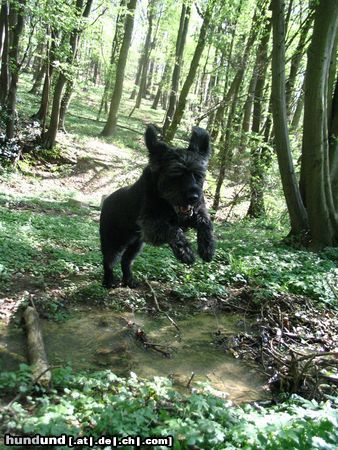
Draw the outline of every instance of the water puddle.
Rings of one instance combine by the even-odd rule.
[[[262,387],[265,381],[255,369],[225,353],[222,349],[214,344],[213,333],[220,330],[231,335],[239,331],[240,316],[220,315],[215,316],[203,313],[176,321],[181,333],[165,318],[152,317],[141,313],[121,313],[89,311],[83,312],[78,311],[67,322],[59,323],[41,320],[42,329],[49,363],[53,365],[70,363],[75,370],[88,369],[110,369],[120,376],[128,375],[132,371],[141,377],[148,378],[155,376],[169,376],[177,389],[185,391],[193,371],[194,375],[191,385],[198,381],[208,382],[216,389],[227,393],[234,402],[252,401],[267,397]],[[3,359],[2,369],[10,369],[25,353],[25,338],[20,328],[10,327],[0,332],[0,345],[6,352],[0,352],[0,359]],[[139,328],[129,325],[135,322],[146,335],[148,342],[158,344],[160,349],[171,351],[171,357],[167,358],[161,353],[150,348],[145,349],[134,333]]]

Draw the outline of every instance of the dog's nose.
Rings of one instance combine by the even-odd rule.
[[[188,200],[189,204],[193,204],[194,203],[198,200],[199,196],[197,193],[192,193],[194,194],[190,194],[190,197],[189,195]]]

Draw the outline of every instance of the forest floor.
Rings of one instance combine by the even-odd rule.
[[[217,249],[213,262],[206,264],[199,261],[191,268],[176,261],[167,247],[157,248],[147,246],[135,261],[134,270],[141,283],[140,289],[118,288],[108,291],[101,287],[102,270],[98,234],[98,225],[101,197],[135,180],[146,163],[142,132],[144,125],[138,117],[132,125],[136,132],[122,129],[114,141],[98,139],[93,130],[84,137],[77,134],[89,124],[78,118],[69,124],[70,135],[60,135],[57,153],[51,156],[41,152],[38,162],[29,157],[20,163],[16,171],[4,170],[0,175],[0,247],[0,308],[3,343],[8,325],[21,329],[20,319],[23,308],[33,302],[43,320],[66,325],[78,311],[105,311],[132,314],[145,314],[148,318],[179,332],[181,321],[188,317],[192,328],[199,326],[199,313],[206,313],[213,318],[210,324],[210,342],[226,355],[252,362],[256,370],[262,372],[273,393],[298,393],[310,398],[324,399],[333,394],[337,383],[335,360],[337,353],[337,252],[331,248],[317,254],[285,244],[283,239],[288,229],[277,218],[281,213],[260,221],[243,220],[224,222],[221,215],[215,222]],[[0,350],[7,364],[11,359],[20,363],[22,358],[15,352],[8,352],[4,344]],[[223,316],[236,314],[236,327],[223,323]],[[16,388],[25,376],[19,373],[11,385]],[[147,339],[149,322],[145,318],[142,333]],[[60,373],[59,377],[72,383],[80,383]],[[8,378],[2,378],[0,386],[6,385],[8,396]],[[140,332],[137,327],[132,338],[137,340]],[[27,422],[27,412],[17,415]],[[164,341],[166,350],[174,343]],[[154,351],[146,340],[147,351]],[[78,116],[79,105],[72,113]],[[146,389],[156,389],[150,383]],[[34,423],[33,429],[42,432]],[[136,385],[128,385],[132,392]],[[189,239],[196,241],[192,232]],[[241,216],[241,206],[236,214]],[[207,185],[213,186],[211,178]],[[103,347],[102,354],[108,353]]]

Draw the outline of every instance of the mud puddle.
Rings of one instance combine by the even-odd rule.
[[[263,387],[265,380],[257,370],[225,353],[223,349],[214,344],[214,333],[218,330],[231,336],[243,330],[240,316],[228,315],[213,315],[202,313],[182,319],[175,319],[181,333],[166,318],[152,317],[143,313],[120,313],[96,311],[76,311],[69,320],[59,323],[41,320],[41,324],[48,358],[51,365],[65,365],[69,363],[75,370],[89,369],[94,370],[110,369],[120,376],[125,376],[134,371],[139,377],[150,378],[157,376],[170,377],[178,390],[186,391],[193,371],[194,375],[189,387],[194,386],[198,381],[207,382],[216,389],[229,394],[229,398],[235,402],[252,401],[267,397]],[[11,326],[0,331],[0,357],[2,370],[12,369],[25,359],[25,339],[23,331],[18,327]],[[171,353],[170,359],[151,348],[145,349],[134,331],[139,329],[145,333],[148,341],[157,344],[159,348]]]

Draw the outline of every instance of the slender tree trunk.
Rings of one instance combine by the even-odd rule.
[[[311,238],[311,246],[316,249],[326,246],[338,246],[338,213],[334,205],[334,196],[338,196],[337,191],[333,193],[333,185],[337,186],[337,180],[332,180],[331,176],[329,150],[330,134],[328,115],[328,84],[330,72],[330,64],[332,52],[337,52],[334,48],[335,39],[338,27],[338,2],[334,0],[320,0],[316,6],[314,28],[312,39],[309,49],[306,77],[304,107],[304,124],[301,172],[301,187],[308,214]]]
[[[293,98],[293,94],[302,58],[306,50],[306,46],[305,46],[309,31],[313,21],[313,14],[309,13],[307,20],[302,28],[298,44],[296,48],[295,52],[292,57],[290,67],[290,73],[288,79],[286,83],[286,98],[288,115],[290,118]]]
[[[254,68],[249,85],[246,102],[245,101],[244,109],[242,125],[241,138],[241,142],[240,146],[243,150],[247,144],[248,139],[247,138],[247,133],[249,132],[252,118],[252,112],[254,99],[254,95],[256,87],[257,81],[257,76],[258,76],[257,72]]]
[[[161,79],[152,105],[152,109],[157,109],[162,93],[164,87],[167,86],[169,79],[171,68],[171,59],[169,55],[164,69],[163,74]]]
[[[153,27],[154,5],[155,1],[153,0],[149,2],[147,15],[148,19],[148,27],[144,49],[144,56],[142,69],[140,78],[138,94],[136,99],[135,108],[140,108],[142,98],[144,98],[146,93],[147,76],[149,67],[149,63],[151,48]]]
[[[1,61],[4,42],[6,31],[7,10],[7,0],[3,0],[1,1],[0,20],[0,59]]]
[[[210,23],[212,16],[214,5],[214,1],[210,1],[207,6],[200,32],[197,45],[193,56],[188,74],[181,91],[175,112],[171,123],[167,130],[165,137],[169,142],[173,139],[177,129],[182,119],[185,108],[188,95],[191,87],[194,81],[199,64],[206,42],[206,36],[209,29]]]
[[[3,0],[2,4],[1,13],[2,30],[3,38],[2,53],[1,62],[0,85],[0,105],[4,105],[6,101],[8,92],[9,84],[9,63],[8,59],[9,45],[9,9],[8,2]]]
[[[249,57],[250,51],[255,41],[258,30],[258,18],[260,13],[257,8],[254,14],[250,31],[239,67],[234,77],[227,93],[222,102],[224,105],[224,109],[231,99],[231,103],[225,130],[225,137],[223,133],[222,146],[219,155],[220,168],[215,191],[213,205],[213,209],[217,211],[220,201],[221,190],[225,177],[226,167],[231,159],[232,139],[232,129],[236,111],[240,88],[242,83],[247,65],[247,61]],[[216,120],[222,120],[217,118],[217,112],[216,115]]]
[[[46,64],[43,64],[36,75],[35,74],[34,79],[32,87],[29,92],[29,93],[37,95],[38,94],[42,84],[42,81],[44,77],[46,70]]]
[[[300,193],[294,169],[291,153],[288,128],[287,115],[285,85],[285,51],[284,0],[274,0],[271,5],[272,9],[273,37],[272,72],[272,100],[275,138],[275,144],[283,189],[288,209],[291,226],[291,233],[295,235],[302,233],[308,229],[308,223],[307,214]]]
[[[135,84],[133,90],[131,94],[130,99],[135,99],[136,95],[138,91],[137,89],[139,86],[141,76],[144,63],[144,47],[141,56],[139,57],[137,70],[135,80]]]
[[[62,98],[60,108],[60,112],[58,129],[66,133],[65,122],[66,113],[68,109],[73,91],[74,87],[74,80],[72,79],[67,81],[65,92]]]
[[[250,204],[247,215],[254,218],[264,216],[265,212],[264,199],[263,195],[264,191],[265,180],[266,160],[265,156],[266,150],[263,146],[251,145],[250,177]],[[263,99],[265,82],[268,63],[268,48],[271,30],[271,20],[267,17],[265,27],[257,52],[257,56],[254,69],[257,74],[257,80],[254,93],[254,103],[252,127],[252,131],[255,135],[259,135],[261,130],[262,112]]]
[[[305,82],[305,78],[304,78],[302,86],[299,93],[299,97],[298,97],[294,114],[292,119],[291,126],[291,130],[295,130],[298,128],[302,115],[304,104],[304,96]]]
[[[51,40],[51,44],[47,43],[46,54],[46,68],[44,80],[40,103],[37,113],[33,114],[32,118],[40,121],[42,129],[42,133],[44,133],[49,104],[49,100],[50,94],[52,77],[54,70],[54,62],[56,46],[56,40],[59,34],[47,27],[47,35]]]
[[[63,72],[60,72],[56,83],[53,98],[51,117],[49,126],[47,131],[43,137],[43,144],[45,148],[50,149],[55,145],[55,142],[59,125],[60,113],[63,89],[67,81],[67,78]],[[71,31],[69,40],[70,48],[70,53],[67,60],[67,64],[71,65],[75,62],[81,30],[76,28]],[[89,16],[93,0],[87,0],[86,4],[81,17],[87,17]],[[78,11],[82,11],[84,0],[76,0],[76,7]]]
[[[12,32],[13,34],[10,47],[8,54],[8,58],[10,65],[10,81],[5,110],[6,108],[6,139],[9,140],[14,137],[14,131],[16,112],[16,107],[17,85],[18,83],[20,66],[19,61],[19,44],[24,26],[24,13],[26,0],[20,0],[17,8],[11,4],[9,15],[9,23],[13,23],[13,28]]]
[[[332,103],[331,112],[331,116],[329,124],[329,137],[330,141],[329,152],[329,157],[330,175],[332,186],[332,191],[334,195],[334,199],[335,209],[338,210],[338,76],[337,78]]]
[[[127,7],[128,11],[125,21],[124,32],[124,36],[120,52],[119,58],[117,63],[115,84],[112,96],[108,118],[105,126],[101,133],[101,136],[112,136],[115,130],[117,122],[117,116],[122,95],[124,78],[125,68],[134,25],[134,16],[137,0],[130,0]]]
[[[169,103],[165,118],[163,128],[163,132],[165,136],[172,121],[173,116],[176,106],[178,95],[180,76],[183,59],[183,54],[185,46],[186,40],[190,17],[191,8],[183,2],[182,5],[180,21],[176,42],[175,57],[173,73],[172,72],[171,86],[169,98]]]
[[[112,42],[112,46],[109,66],[106,77],[105,84],[104,93],[103,93],[97,118],[99,121],[104,106],[105,112],[108,112],[108,101],[110,97],[111,93],[111,89],[115,81],[116,71],[116,65],[122,43],[125,15],[125,7],[128,0],[120,0],[120,8],[121,10],[118,14],[116,19],[115,32],[114,37]]]

